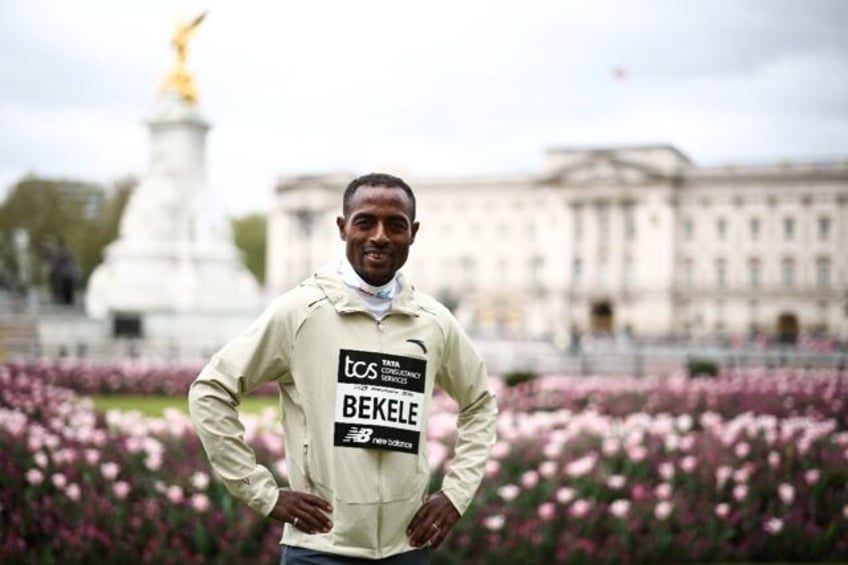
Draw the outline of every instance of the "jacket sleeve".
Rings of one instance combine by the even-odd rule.
[[[497,408],[494,395],[489,386],[487,373],[484,364],[467,336],[450,314],[445,354],[436,382],[458,403],[457,436],[453,459],[443,480],[442,491],[461,514],[465,512],[482,480],[486,463],[496,439],[496,428]]]
[[[269,469],[257,463],[254,452],[244,439],[244,427],[239,418],[238,407],[243,396],[262,384],[287,378],[292,340],[291,325],[284,300],[278,299],[243,332],[232,340],[213,356],[190,387],[188,401],[192,423],[199,436],[212,468],[231,493],[263,515],[268,515],[274,508],[278,495],[278,485]]]

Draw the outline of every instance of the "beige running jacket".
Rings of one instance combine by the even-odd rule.
[[[275,300],[250,327],[215,354],[192,385],[189,394],[190,414],[213,468],[231,492],[263,515],[268,515],[276,504],[278,487],[269,470],[257,462],[251,448],[245,444],[236,408],[242,397],[263,383],[276,382],[279,389],[290,488],[318,495],[333,504],[333,529],[329,533],[309,535],[285,524],[282,543],[343,555],[376,559],[415,549],[409,545],[405,529],[428,494],[427,426],[431,397],[436,384],[458,402],[458,437],[453,458],[441,488],[460,513],[464,513],[480,483],[495,436],[497,408],[482,361],[450,312],[435,300],[414,290],[400,275],[401,290],[388,314],[379,322],[331,270],[316,275]]]

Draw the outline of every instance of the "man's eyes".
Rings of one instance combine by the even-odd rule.
[[[360,230],[369,229],[375,226],[377,222],[371,219],[362,218],[355,220],[353,226]],[[387,231],[398,232],[402,232],[407,231],[408,225],[402,221],[391,221],[386,224]]]

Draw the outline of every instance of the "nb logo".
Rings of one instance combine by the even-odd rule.
[[[370,438],[374,431],[372,428],[364,427],[359,428],[357,427],[351,427],[342,442],[365,443],[369,442]]]

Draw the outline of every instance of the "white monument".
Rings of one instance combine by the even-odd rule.
[[[203,19],[203,14],[187,25],[178,25],[172,41],[177,55],[175,68],[166,77],[147,123],[150,133],[150,158],[148,170],[129,201],[121,220],[118,239],[106,248],[104,260],[91,275],[86,296],[86,312],[92,318],[109,322],[113,336],[134,337],[154,347],[164,344],[174,347],[214,347],[223,343],[249,322],[262,306],[260,288],[241,260],[227,220],[213,205],[206,191],[205,172],[205,138],[210,126],[197,110],[195,85],[185,66],[187,40]]]

